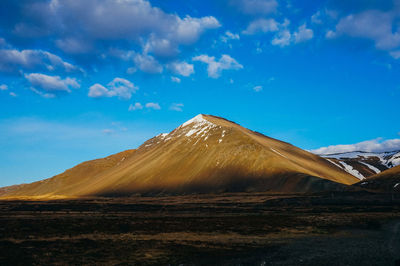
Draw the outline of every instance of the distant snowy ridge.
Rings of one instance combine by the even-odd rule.
[[[317,154],[322,157],[323,157],[329,161],[333,164],[341,168],[347,172],[360,179],[362,179],[373,175],[378,174],[387,169],[400,165],[400,151],[396,151],[380,152],[371,152],[357,151],[340,153],[328,154]]]
[[[358,159],[375,157],[379,158],[382,163],[383,164],[389,168],[399,165],[400,165],[400,151],[394,151],[377,153],[371,152],[355,151],[353,152],[340,153],[330,154],[320,154],[318,155],[325,158],[344,159]]]

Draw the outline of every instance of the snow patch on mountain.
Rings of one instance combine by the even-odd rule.
[[[344,168],[333,161],[329,159],[327,159],[329,162],[333,164],[342,169]]]
[[[338,162],[343,165],[344,168],[343,169],[350,174],[356,177],[361,180],[365,179],[365,177],[358,171],[352,167],[352,166],[345,163],[341,161]]]
[[[400,165],[400,152],[398,152],[392,156],[387,162],[387,164],[391,165],[393,167]]]
[[[212,123],[205,119],[202,114],[200,114],[187,121],[180,126],[182,128],[187,126],[193,123],[196,124],[200,124],[207,123],[212,124]]]
[[[361,162],[359,163],[366,165],[366,166],[377,174],[381,172],[379,169],[367,163],[359,161]]]
[[[212,123],[207,120],[200,114],[184,123],[178,128],[181,129],[188,127],[190,125],[191,125],[190,130],[186,132],[185,136],[189,137],[195,134],[197,136],[201,135],[201,137],[205,135],[213,128],[217,127],[218,126]]]

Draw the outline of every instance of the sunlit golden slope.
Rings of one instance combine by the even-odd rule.
[[[203,192],[242,191],[256,190],[261,191],[284,191],[288,192],[321,190],[335,186],[336,182],[344,184],[352,184],[358,181],[357,179],[323,158],[305,151],[294,146],[246,129],[232,122],[218,117],[207,115],[199,115],[167,134],[161,134],[147,141],[136,150],[127,151],[102,159],[86,162],[71,169],[62,174],[46,180],[12,188],[2,194],[6,197],[19,196],[43,196],[47,197],[62,196],[118,196],[149,192],[173,192],[180,193]]]

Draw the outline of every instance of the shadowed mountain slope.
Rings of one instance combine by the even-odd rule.
[[[52,178],[30,184],[15,186],[3,190],[2,197],[11,197],[27,196],[46,197],[105,196],[124,196],[136,193],[183,193],[206,192],[247,191],[270,191],[293,192],[316,191],[341,188],[344,184],[349,185],[355,183],[359,180],[325,159],[284,142],[264,136],[225,119],[209,115],[198,115],[167,134],[161,134],[147,141],[137,149],[123,152],[101,159],[83,163]]]
[[[392,168],[378,174],[372,176],[363,181],[356,184],[354,185],[367,189],[375,190],[381,192],[395,192],[399,193],[400,191],[400,166],[397,166]]]

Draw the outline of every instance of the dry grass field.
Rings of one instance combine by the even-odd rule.
[[[230,193],[175,196],[156,196],[107,199],[103,198],[45,201],[0,201],[0,265],[199,265],[397,265],[400,258],[400,200],[389,194],[375,194],[364,192],[334,192],[336,193],[304,194]]]

